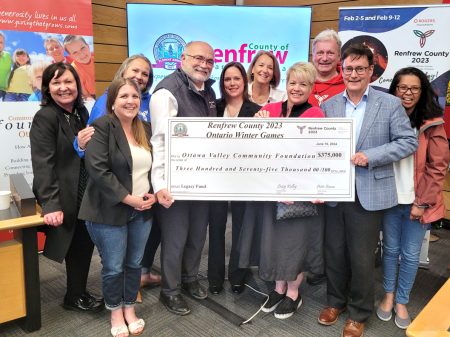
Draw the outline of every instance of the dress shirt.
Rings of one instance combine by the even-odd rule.
[[[345,113],[346,118],[354,118],[356,123],[356,136],[355,143],[359,142],[358,141],[360,132],[365,113],[367,102],[369,87],[367,87],[360,101],[355,105],[348,97],[347,90],[344,91],[343,96],[346,100]]]

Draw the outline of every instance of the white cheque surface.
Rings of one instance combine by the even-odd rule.
[[[354,123],[353,119],[305,118],[272,118],[268,119],[252,118],[170,118],[166,135],[166,175],[169,190],[177,200],[265,200],[270,201],[299,200],[354,201],[354,168],[350,160],[355,148],[354,138]]]

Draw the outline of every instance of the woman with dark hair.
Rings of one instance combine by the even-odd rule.
[[[64,308],[79,311],[97,311],[103,308],[102,301],[95,298],[86,291],[86,286],[90,264],[94,246],[86,230],[84,221],[78,220],[77,215],[86,184],[86,173],[84,167],[84,162],[73,149],[72,144],[78,132],[86,126],[88,114],[81,97],[81,86],[79,78],[74,68],[70,65],[62,63],[54,63],[46,68],[43,73],[42,84],[42,107],[34,117],[30,133],[31,155],[34,176],[33,183],[33,190],[37,200],[41,207],[44,220],[46,237],[44,252],[45,256],[60,263],[65,259],[67,278],[67,288],[64,300]]]
[[[217,116],[226,118],[245,117],[253,117],[256,112],[260,109],[260,106],[248,100],[248,83],[244,67],[239,62],[230,62],[224,66],[219,83],[220,87],[221,97],[217,102]],[[228,209],[228,201],[212,201],[210,205],[209,228],[208,276],[209,286],[209,291],[214,294],[219,294],[222,290],[225,277],[225,237]],[[233,292],[237,293],[241,293],[244,288],[245,279],[247,275],[247,269],[239,269],[238,264],[239,258],[236,247],[241,229],[245,202],[231,201],[232,223],[232,245],[229,262],[228,271],[228,278]]]
[[[111,310],[111,335],[117,336],[140,335],[143,331],[146,322],[136,316],[134,306],[140,285],[141,263],[145,246],[151,229],[152,207],[156,200],[152,192],[150,178],[152,159],[150,143],[151,129],[149,124],[142,121],[138,117],[140,105],[140,90],[137,83],[130,79],[119,78],[113,81],[108,89],[107,108],[108,114],[96,120],[93,124],[96,130],[86,149],[86,168],[89,175],[88,184],[80,208],[79,217],[85,220],[88,231],[100,254],[102,263],[102,286],[106,309]]]
[[[269,103],[284,101],[288,98],[285,91],[277,89],[280,82],[281,76],[279,64],[275,56],[270,52],[260,50],[254,57],[248,69],[247,73],[248,83],[249,81],[248,92],[249,100],[261,106],[263,106]]]
[[[400,70],[396,73],[389,89],[390,93],[400,98],[413,127],[417,130],[419,145],[416,153],[399,161],[394,163],[394,168],[398,199],[398,205],[386,211],[384,215],[383,228],[383,263],[384,275],[383,284],[385,295],[377,310],[377,316],[385,322],[392,318],[392,309],[396,310],[395,323],[400,329],[406,329],[411,321],[406,307],[418,268],[421,248],[424,236],[431,223],[444,217],[445,208],[443,202],[442,190],[444,178],[448,167],[449,153],[447,138],[443,125],[443,112],[438,103],[437,97],[427,77],[420,69],[409,67]]]
[[[141,103],[138,116],[142,121],[150,122],[150,117],[149,104],[151,96],[149,92],[153,82],[153,72],[150,60],[142,54],[135,54],[124,60],[115,75],[113,80],[124,78],[132,79],[138,84],[141,95]],[[158,286],[161,282],[161,276],[150,271],[152,267],[155,255],[161,240],[161,230],[155,218],[153,218],[152,229],[146,247],[142,263],[141,287],[152,286]],[[82,158],[84,155],[84,149],[94,133],[94,129],[90,124],[107,113],[106,104],[108,92],[108,87],[104,93],[98,98],[91,111],[88,122],[88,127],[80,131],[79,135],[74,141],[74,147]],[[138,293],[137,302],[142,303],[141,293]]]

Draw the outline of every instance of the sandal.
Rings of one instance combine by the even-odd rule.
[[[129,333],[134,336],[138,336],[142,334],[144,330],[145,325],[145,321],[141,318],[129,324],[128,327]]]
[[[114,337],[116,337],[122,334],[127,337],[129,336],[129,331],[127,326],[125,325],[120,325],[122,326],[112,327],[111,330],[111,335]]]

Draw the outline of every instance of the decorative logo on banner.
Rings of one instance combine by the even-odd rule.
[[[419,31],[421,30],[415,30],[413,31],[416,36],[420,38],[420,47],[422,48],[424,47],[426,42],[426,38],[431,36],[435,31],[436,30],[431,30],[424,32]]]
[[[186,44],[186,42],[177,34],[170,33],[162,35],[158,38],[154,45],[153,52],[156,62],[153,66],[155,68],[163,68],[169,70],[175,70],[180,66],[182,53]]]

